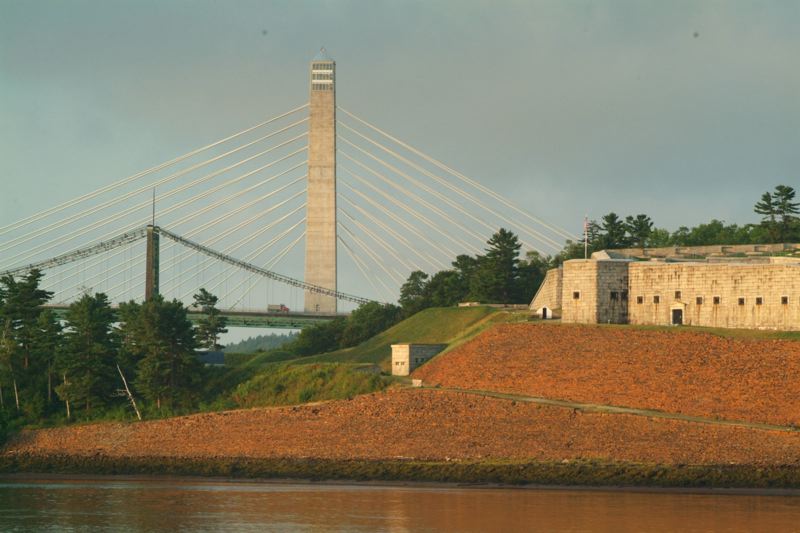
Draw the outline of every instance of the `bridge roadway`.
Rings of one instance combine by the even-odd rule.
[[[288,329],[301,329],[308,326],[330,321],[336,318],[346,318],[348,314],[344,314],[289,312],[270,312],[255,310],[228,310],[220,309],[221,315],[227,319],[227,325],[233,327],[273,328]],[[68,305],[44,305],[43,308],[52,309],[59,318],[64,318],[69,307]],[[204,315],[190,307],[188,317],[193,323],[197,323]],[[118,306],[111,306],[116,310]]]

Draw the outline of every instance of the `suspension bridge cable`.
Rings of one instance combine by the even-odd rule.
[[[202,243],[207,246],[211,246],[242,227],[263,217],[305,193],[305,191],[300,191],[291,197],[284,200],[262,212],[255,215],[249,219],[242,222],[236,226],[227,230],[210,240]],[[237,250],[242,246],[250,242],[304,208],[307,204],[303,203],[292,211],[288,213],[271,223],[262,228],[257,232],[243,238],[224,249],[222,253],[230,254]],[[186,250],[178,258],[174,258],[167,268],[172,268],[190,252]],[[203,264],[199,265],[200,269],[204,267],[215,260],[212,258],[206,258]]]
[[[369,259],[383,272],[390,283],[396,287],[402,284],[386,267],[359,238],[343,224],[339,221],[338,225],[350,239],[352,239],[353,243],[361,249],[365,257]],[[376,276],[375,278],[385,289],[390,294],[394,294],[394,292],[389,286],[384,279],[384,276]]]
[[[404,142],[372,124],[337,105],[337,109],[362,124],[377,132],[432,164],[488,195],[492,197],[517,213],[567,239],[574,240],[575,236],[566,230],[554,225],[552,225],[530,214],[516,206],[500,195],[476,181],[470,178],[408,144]]]
[[[229,255],[248,243],[257,238],[304,208],[306,204],[304,203],[295,209],[269,224],[265,226],[255,233],[245,237],[223,249],[222,253]],[[285,200],[252,218],[252,220],[256,220],[261,217],[278,208],[300,195],[304,190],[293,197]],[[206,246],[210,246],[234,232],[236,229],[232,229],[215,238],[201,244]],[[183,252],[178,258],[174,258],[168,268],[172,268],[188,254],[186,253],[191,253],[191,248]],[[206,269],[208,265],[214,262],[214,258],[210,257],[206,257],[202,263],[196,266],[199,269]],[[210,279],[215,279],[223,274],[219,273]],[[173,276],[167,283],[171,282],[175,276]],[[181,243],[175,243],[177,247]]]
[[[343,122],[337,121],[337,123],[361,138],[391,155],[409,166],[471,202],[485,211],[497,216],[507,224],[517,227],[534,238],[552,247],[556,250],[562,249],[563,245],[533,228],[528,227],[503,215],[501,211],[497,212],[463,189],[452,184],[443,178],[435,174],[375,140],[350,127]],[[492,229],[486,222],[478,218],[480,222]],[[349,144],[353,144],[348,141],[344,139]],[[467,209],[463,211],[470,213]]]
[[[364,233],[376,242],[390,255],[400,264],[409,271],[420,270],[417,266],[408,262],[398,254],[391,245],[386,242],[383,238],[378,235],[351,215],[347,210],[340,206],[339,209],[344,215]]]
[[[218,252],[168,231],[160,228],[159,233],[171,239],[180,241],[187,246],[195,249],[205,254],[216,258],[221,261],[234,265],[249,271],[258,273],[270,279],[311,292],[333,297],[339,300],[349,301],[360,304],[364,303],[368,303],[372,300],[309,283],[273,272],[249,263]]]
[[[485,242],[484,238],[459,224],[440,209],[423,198],[391,180],[379,172],[359,161],[340,149],[336,150],[354,163],[374,175],[394,189],[398,190],[413,200],[436,214],[448,223],[465,232],[480,242]],[[463,248],[471,249],[473,253],[480,254],[481,250],[475,246],[453,236],[445,233],[449,239],[453,240]]]
[[[235,210],[229,213],[216,218],[196,228],[185,234],[188,239],[193,237],[202,231],[211,227],[217,227],[219,223],[260,202],[290,187],[304,179],[305,175],[292,182],[241,206]],[[290,197],[269,208],[265,211],[262,211],[217,234],[211,240],[201,242],[207,246],[211,246],[223,238],[255,221],[290,201],[295,199],[306,192],[301,190]],[[170,268],[175,262],[179,262],[185,255],[189,251],[185,251],[166,268]],[[170,242],[168,247],[178,246],[178,243]]]
[[[299,236],[282,250],[278,255],[265,266],[266,269],[273,270],[277,265],[306,235],[306,230],[303,230]],[[260,280],[257,280],[249,285],[242,295],[231,307],[234,308],[249,294],[252,289]],[[247,282],[255,275],[251,274],[243,281]],[[230,293],[236,292],[241,284],[239,285],[229,292]]]
[[[287,112],[262,122],[239,132],[160,164],[123,179],[119,181],[63,203],[0,228],[0,236],[22,226],[29,224],[73,206],[125,185],[147,175],[183,161],[198,154],[253,131],[297,112],[308,107],[308,103]]]
[[[214,219],[187,233],[186,237],[190,238],[206,228],[214,226],[248,208],[270,197],[303,180],[306,176],[302,176],[294,181],[241,206],[232,211]],[[214,203],[193,214],[190,218],[198,216],[229,201],[271,181],[306,163],[304,162],[299,165],[288,170],[268,178],[256,184],[236,193]],[[272,208],[264,212],[260,213],[246,222],[250,222],[272,211]],[[178,245],[170,240],[169,247]],[[122,252],[118,252],[108,257],[110,259]],[[63,279],[68,279],[77,274],[74,273]],[[304,191],[302,191],[291,198],[295,198]],[[243,225],[240,223],[237,229]],[[75,268],[74,264],[71,268]]]
[[[457,212],[468,217],[486,228],[491,234],[495,232],[497,228],[489,224],[484,220],[438,191],[430,187],[382,159],[370,153],[343,137],[339,136],[340,139],[363,154],[380,164],[394,173],[410,182],[430,195],[435,197],[452,208]],[[544,254],[545,251],[525,241],[520,238],[521,243],[531,249],[536,250]],[[554,240],[552,245],[555,251],[561,248]],[[536,240],[543,240],[540,236]]]
[[[345,171],[352,177],[413,217],[448,239],[452,239],[452,237],[443,231],[442,228],[423,215],[410,208],[407,204],[398,200],[393,196],[378,188],[368,180],[345,165],[339,163],[340,168]],[[436,249],[440,249],[446,252],[452,258],[456,257],[457,253],[443,244],[437,244],[432,242],[425,237],[419,231],[411,230],[415,227],[403,221],[399,216],[394,219],[401,224],[405,224],[407,228]],[[387,210],[386,213],[391,213],[391,210]]]
[[[306,218],[302,218],[279,235],[255,251],[245,256],[245,261],[252,263],[262,254],[268,249],[278,242],[279,242],[302,224],[303,224]],[[209,289],[211,291],[215,290],[221,285],[228,282],[235,273],[234,271],[222,280],[218,282]]]
[[[427,244],[431,246],[432,250],[445,254],[446,252],[441,246],[434,243],[427,238],[424,233],[420,232],[417,228],[407,222],[397,215],[357,189],[347,182],[340,180],[339,182],[353,193],[391,219],[396,223],[414,234],[418,238]],[[438,266],[437,268],[444,269],[448,268],[447,262],[437,259],[430,255],[428,261],[435,261]],[[452,255],[447,255],[447,260],[455,256],[454,251]]]
[[[266,136],[240,147],[172,174],[158,181],[122,195],[86,210],[80,212],[29,233],[6,242],[0,245],[0,250],[11,248],[58,229],[134,197],[183,176],[192,171],[207,165],[235,152],[239,151],[265,139],[281,133],[288,127]],[[277,146],[248,158],[215,173],[207,175],[208,180],[240,165],[284,146],[305,136],[306,132]],[[190,184],[189,187],[184,186],[182,190],[195,186]],[[149,199],[144,205],[149,205]],[[305,119],[295,124],[302,123]]]
[[[390,235],[412,253],[418,257],[424,262],[432,266],[437,269],[446,269],[446,265],[432,261],[430,258],[424,255],[404,237],[388,226],[378,218],[356,204],[347,196],[340,192],[339,194],[345,201],[362,215],[371,221],[375,225]],[[416,270],[422,269],[415,265]]]
[[[34,269],[41,270],[70,263],[86,257],[90,257],[107,250],[142,239],[146,236],[146,228],[138,228],[138,229],[124,233],[113,238],[68,252],[55,257],[26,265],[0,271],[0,276],[15,275]]]
[[[82,213],[77,214],[57,223],[51,224],[46,231],[42,230],[20,237],[0,246],[0,251],[22,244],[44,234],[63,227],[84,217],[102,210],[110,205],[121,202],[146,189],[146,188],[128,194]],[[273,151],[283,147],[308,135],[304,133],[280,144],[242,160],[234,164],[213,172],[161,195],[160,200],[163,200],[173,195],[210,180],[217,176]],[[151,205],[151,199],[147,200],[122,212],[128,214],[133,211]],[[118,214],[111,220],[120,218],[124,214]],[[60,241],[61,237],[57,237],[54,241]],[[110,218],[106,217],[101,223]]]
[[[404,281],[403,276],[393,268],[391,273],[389,270],[384,264],[376,255],[374,251],[368,246],[353,232],[344,224],[340,221],[338,224],[362,250],[369,257],[386,273],[393,282],[400,284]]]
[[[84,229],[74,231],[55,241],[50,241],[32,250],[20,260],[24,260],[37,254],[46,251],[95,229],[100,226],[116,220],[148,205],[149,201],[127,209],[122,212],[97,222]],[[162,216],[208,196],[223,188],[243,180],[254,174],[294,156],[307,149],[304,147],[277,160],[207,190],[157,213],[158,216]],[[198,181],[210,179],[208,175],[194,182],[168,192],[162,195],[162,200],[195,185]],[[134,227],[147,222],[150,217],[146,217],[143,221],[132,225]]]
[[[371,269],[357,256],[341,236],[337,235],[337,239],[342,245],[351,259],[357,267],[366,280],[372,287],[377,295],[382,292],[375,283]],[[385,287],[386,293],[384,296],[388,295],[389,301],[393,297],[388,287]]]

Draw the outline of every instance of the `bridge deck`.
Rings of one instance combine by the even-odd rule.
[[[301,329],[308,326],[330,321],[339,318],[346,318],[347,314],[310,313],[294,312],[270,312],[254,310],[228,310],[220,309],[221,315],[227,319],[227,325],[233,327],[279,328],[286,329]],[[60,318],[64,317],[69,306],[65,305],[45,305],[44,308],[52,309]],[[194,311],[190,308],[188,316],[193,323],[197,323],[204,315],[198,311]],[[116,306],[111,307],[116,310]]]

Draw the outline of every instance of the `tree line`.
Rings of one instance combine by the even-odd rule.
[[[421,271],[413,271],[401,288],[399,301],[404,316],[409,316],[425,308],[456,305],[460,302],[473,301],[484,303],[501,303],[518,304],[529,303],[551,265],[551,258],[542,256],[535,252],[529,252],[524,259],[520,257],[521,244],[516,234],[501,227],[486,243],[485,253],[474,256],[458,255],[451,263],[452,268],[443,270],[431,275]]]
[[[194,304],[204,316],[194,328],[188,317],[189,309],[177,300],[168,301],[159,295],[141,303],[133,301],[121,303],[115,313],[105,293],[85,294],[68,308],[62,321],[52,309],[42,308],[52,298],[52,293],[41,288],[42,272],[33,270],[19,279],[12,276],[0,277],[0,407],[6,418],[37,421],[50,416],[63,416],[67,419],[89,418],[112,409],[127,409],[128,403],[139,403],[147,410],[165,413],[190,407],[197,399],[197,386],[203,375],[203,369],[194,352],[199,348],[219,349],[219,335],[226,332],[225,321],[216,308],[217,298],[203,288],[194,297]]]
[[[607,249],[679,246],[698,246],[728,244],[760,244],[790,242],[800,242],[800,203],[795,200],[796,192],[791,186],[779,185],[771,192],[764,192],[754,206],[753,211],[761,217],[761,222],[754,224],[728,224],[717,219],[692,227],[681,226],[673,232],[655,226],[653,221],[647,214],[630,215],[623,218],[614,212],[610,212],[599,219],[590,221],[587,226],[589,247],[589,252]],[[570,242],[556,258],[556,262],[584,256],[584,242]]]

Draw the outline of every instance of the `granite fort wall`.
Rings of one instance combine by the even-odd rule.
[[[639,262],[629,264],[629,289],[630,299],[628,313],[629,323],[666,325],[671,324],[672,309],[683,309],[683,323],[687,325],[733,328],[754,328],[800,330],[800,265],[777,262],[772,264],[659,263]]]
[[[598,261],[588,260],[572,260],[564,262],[563,267],[562,304],[562,322],[569,323],[597,323],[597,279]]]
[[[551,310],[560,310],[562,306],[563,276],[563,268],[556,268],[548,270],[542,284],[531,302],[530,309],[535,312],[545,307]]]

